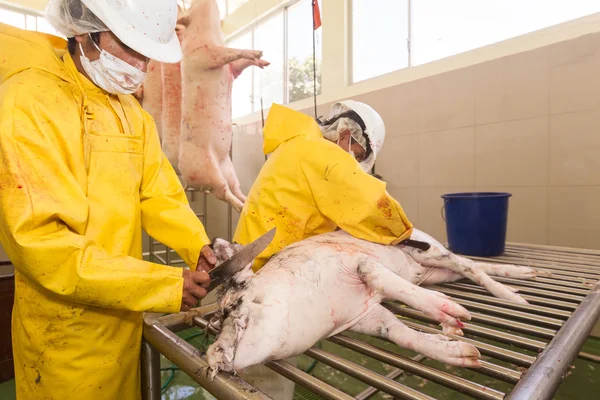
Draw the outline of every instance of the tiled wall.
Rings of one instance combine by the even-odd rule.
[[[593,34],[415,81],[356,96],[355,100],[367,102],[380,112],[387,126],[386,142],[375,168],[388,183],[388,190],[401,203],[416,226],[441,240],[446,240],[445,225],[441,213],[443,193],[462,191],[507,191],[511,193],[508,230],[508,241],[595,248],[600,248],[600,34]],[[246,194],[264,160],[259,122],[235,128],[233,161]],[[319,106],[319,115],[326,114],[330,104]],[[302,110],[313,116],[313,109]],[[234,211],[234,228],[238,216]]]

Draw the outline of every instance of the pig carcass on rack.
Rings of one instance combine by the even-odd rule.
[[[415,230],[410,239],[428,242],[432,246],[426,251],[401,245],[382,245],[355,238],[343,231],[321,234],[290,245],[271,258],[255,275],[249,266],[236,274],[223,285],[219,294],[219,312],[210,324],[222,328],[218,338],[207,350],[207,359],[214,376],[219,370],[233,372],[268,361],[285,359],[303,353],[320,340],[348,330],[383,338],[428,357],[454,366],[479,367],[480,353],[473,345],[460,341],[454,341],[443,335],[425,334],[407,327],[380,303],[386,299],[398,300],[424,313],[440,322],[445,333],[461,335],[462,320],[470,320],[470,312],[441,293],[423,288],[418,285],[455,281],[465,277],[483,286],[494,295],[500,298],[521,303],[528,302],[508,287],[492,279],[489,275],[504,276],[522,279],[533,279],[541,273],[528,267],[477,262],[452,254],[442,244],[423,232]],[[219,239],[213,244],[218,259],[225,259],[242,247]]]
[[[179,144],[178,168],[187,187],[213,192],[218,199],[226,201],[240,212],[245,201],[245,197],[241,190],[229,153],[232,139],[231,94],[233,80],[247,67],[253,65],[262,68],[270,64],[262,59],[262,52],[254,50],[243,50],[224,47],[224,40],[221,32],[219,11],[215,0],[195,0],[189,11],[189,22],[183,34],[182,48],[183,56],[181,64],[182,84],[182,97],[181,124]]]

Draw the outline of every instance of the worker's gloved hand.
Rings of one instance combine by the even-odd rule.
[[[201,271],[203,270],[207,272],[214,268],[217,261],[215,254],[210,246],[206,245],[201,249],[201,253],[198,262],[196,270]]]
[[[184,281],[182,298],[181,311],[187,311],[198,306],[199,301],[207,295],[206,286],[207,288],[210,282],[210,278],[207,272],[201,269],[195,271],[191,271],[187,269],[183,269],[183,277]]]

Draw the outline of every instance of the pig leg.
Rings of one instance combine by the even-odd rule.
[[[404,251],[423,266],[449,269],[466,277],[485,288],[496,297],[525,304],[529,303],[506,286],[492,279],[482,270],[477,267],[472,260],[465,258],[459,257],[447,251],[440,251],[437,247],[433,246],[426,251],[410,247],[402,246]]]
[[[454,341],[442,335],[421,333],[406,326],[391,312],[379,304],[373,304],[362,319],[349,329],[352,331],[378,337],[392,342],[403,348],[410,349],[427,357],[453,366],[470,367],[480,367],[480,353],[473,345],[460,341]]]
[[[367,259],[358,263],[357,272],[361,279],[371,288],[385,297],[404,302],[406,304],[425,313],[438,321],[444,326],[449,326],[460,329],[464,326],[459,319],[471,320],[470,313],[463,307],[452,301],[444,294],[423,288],[413,284],[405,280],[387,268],[371,259]]]
[[[256,66],[262,69],[266,66],[270,65],[270,63],[264,60],[259,59],[255,60],[249,59],[239,59],[230,63],[232,72],[234,79],[238,77],[247,67],[252,66]]]
[[[221,171],[226,180],[229,188],[235,197],[239,199],[243,204],[246,200],[246,196],[241,192],[239,181],[235,172],[234,167],[230,158],[226,157],[221,164]]]
[[[499,264],[471,261],[465,258],[454,254],[454,258],[461,261],[464,265],[474,266],[489,275],[496,276],[504,276],[519,279],[535,279],[536,275],[545,276],[549,276],[548,272],[540,271],[529,267],[510,265],[512,264]],[[411,239],[427,242],[428,243],[442,254],[450,254],[449,250],[445,248],[442,244],[431,236],[419,230],[414,229]]]
[[[189,49],[189,45],[185,45],[188,38],[193,41],[194,38],[192,30],[186,29],[184,36],[183,53],[190,59],[190,63],[201,69],[217,69],[222,67],[231,62],[241,59],[246,59],[251,60],[256,64],[262,56],[264,52],[257,50],[245,50],[229,48],[221,46],[209,45],[204,45]]]

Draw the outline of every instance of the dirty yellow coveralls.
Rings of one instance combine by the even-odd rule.
[[[181,269],[142,261],[142,228],[155,238],[175,250],[191,268],[195,269],[201,249],[209,240],[201,223],[190,208],[179,180],[162,152],[153,120],[131,95],[108,95],[77,71],[63,39],[0,24],[0,204],[0,241],[15,266],[15,299],[12,321],[12,332],[17,398],[26,400],[43,399],[137,399],[141,397],[139,363],[142,328],[142,312],[178,312],[181,306],[183,282]]]
[[[255,240],[273,227],[277,228],[275,236],[269,246],[254,260],[252,268],[256,271],[263,267],[268,259],[286,246],[314,235],[331,232],[339,227],[356,237],[383,244],[395,244],[410,237],[413,227],[399,203],[387,193],[385,183],[364,172],[354,158],[334,143],[324,138],[315,120],[307,115],[274,103],[265,122],[263,148],[265,154],[271,154],[263,166],[249,193],[234,235],[234,241],[245,245]],[[294,391],[294,383],[260,364],[239,372],[241,377],[276,400],[292,400]],[[284,360],[296,366],[296,357]]]
[[[413,227],[399,203],[387,193],[385,183],[364,172],[354,158],[334,143],[324,138],[316,121],[307,115],[274,103],[265,122],[263,148],[265,154],[272,153],[262,168],[249,193],[234,235],[234,241],[246,245],[273,228],[277,228],[275,236],[269,246],[254,260],[253,271],[260,269],[270,257],[288,245],[312,236],[333,231],[338,227],[359,238],[382,244],[395,244],[410,237]]]

